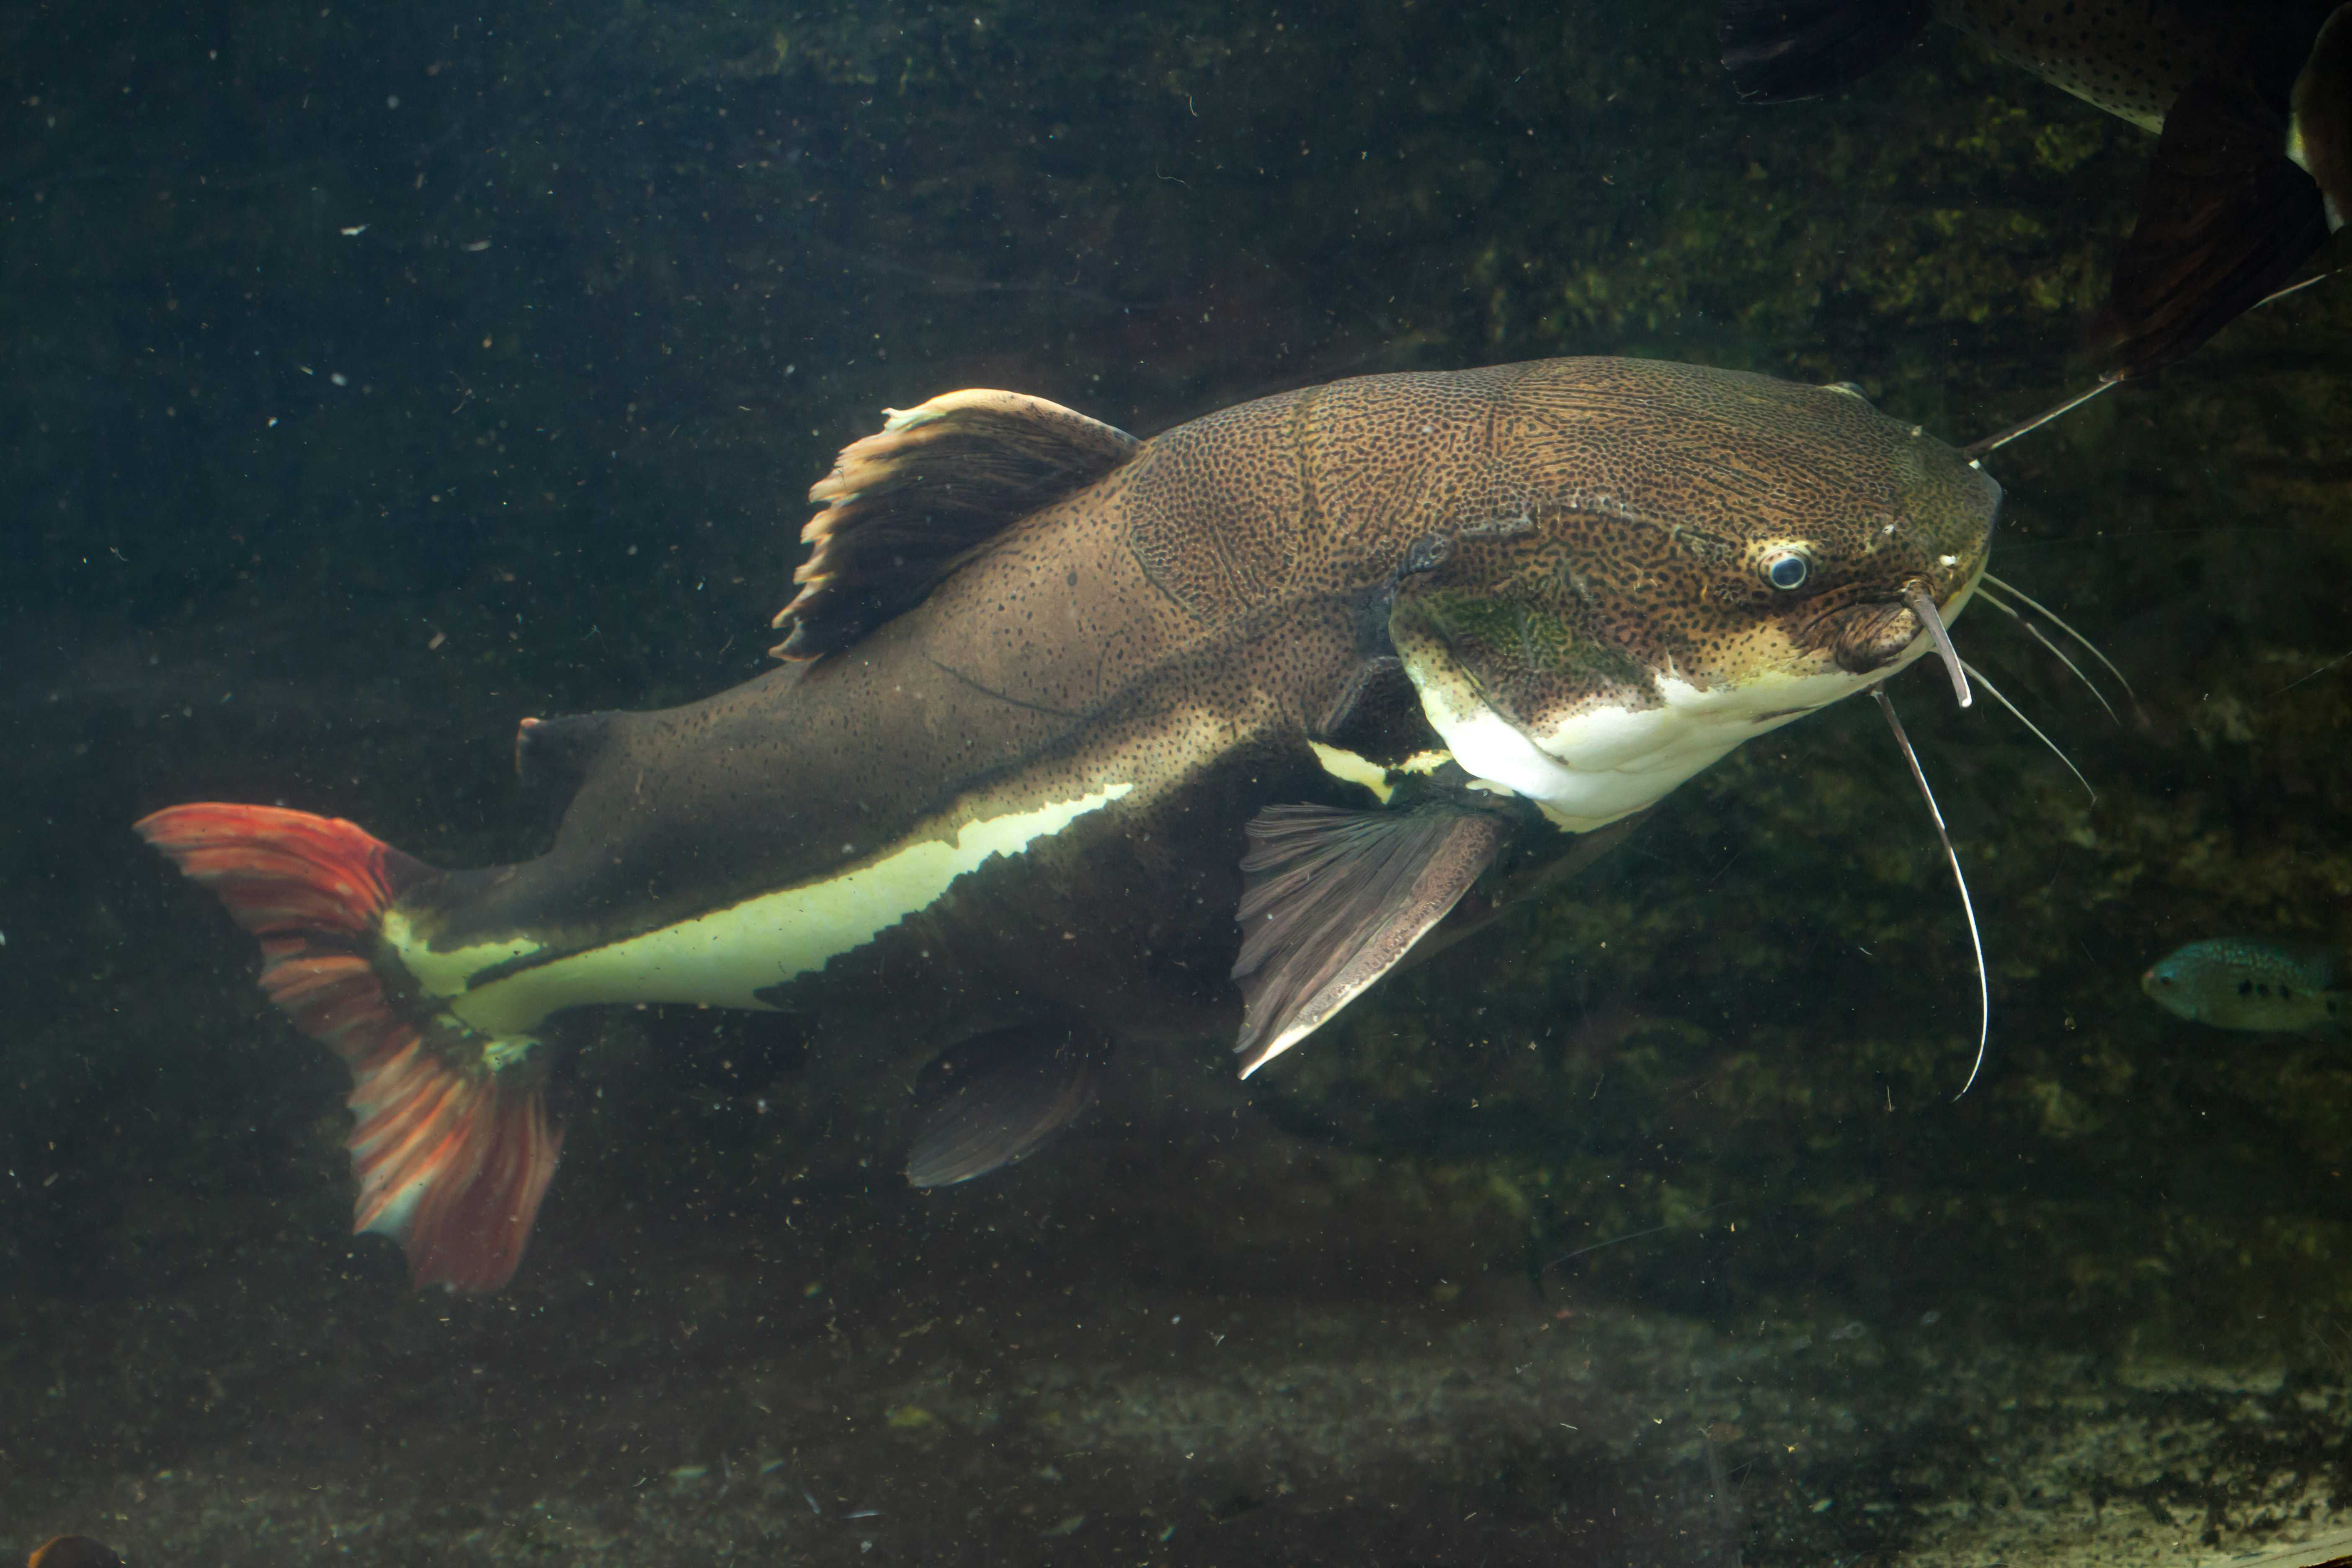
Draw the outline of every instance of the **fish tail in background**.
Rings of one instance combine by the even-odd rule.
[[[1752,102],[1783,102],[1818,97],[1852,84],[1913,41],[1933,18],[1931,0],[1726,0],[1719,15],[1717,36],[1724,67],[1731,73],[1739,99]]]
[[[2292,91],[2288,152],[2290,158],[2311,174],[2322,190],[2330,232],[2340,230],[2352,216],[2352,2],[2338,6],[2323,26]]]
[[[26,1560],[26,1568],[123,1568],[122,1559],[101,1542],[86,1536],[54,1537],[33,1551]]]
[[[264,960],[261,987],[302,1031],[333,1049],[352,1072],[351,1153],[359,1186],[353,1230],[382,1233],[404,1243],[415,1283],[482,1291],[502,1286],[515,1271],[557,1159],[562,1133],[544,1105],[545,1072],[527,1043],[483,1037],[413,988],[381,937],[383,917],[402,897],[438,881],[444,874],[373,838],[350,822],[262,806],[208,803],[171,807],[139,821],[135,830],[218,897],[238,924],[259,939]]]
[[[2237,318],[2271,297],[2326,243],[2330,231],[2326,203],[2314,177],[2290,155],[2290,128],[2280,110],[2243,75],[2199,78],[2172,104],[2142,192],[2138,222],[2115,265],[2109,302],[2093,329],[2107,375],[2118,379],[2146,374],[2182,359]],[[2329,31],[2343,32],[2341,16]]]

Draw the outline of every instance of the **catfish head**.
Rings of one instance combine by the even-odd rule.
[[[1430,721],[1467,771],[1534,801],[1561,827],[1587,831],[1643,809],[1743,742],[1880,682],[1939,644],[1986,567],[2001,489],[1953,447],[1874,411],[1857,394],[1731,373],[1628,362],[1567,362],[1556,383],[1522,388],[1519,415],[1497,423],[1491,449],[1496,489],[1517,504],[1465,518],[1423,542],[1397,581],[1388,629]]]

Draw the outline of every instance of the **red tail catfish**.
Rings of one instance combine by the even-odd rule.
[[[1041,399],[998,391],[956,391],[888,417],[822,481],[776,670],[684,708],[521,721],[519,766],[574,789],[551,850],[518,865],[440,871],[343,822],[253,805],[179,805],[138,826],[261,942],[268,994],[351,1067],[357,1226],[403,1239],[417,1283],[494,1289],[517,1268],[562,1142],[547,1097],[552,1016],[587,1005],[664,1001],[737,1008],[885,1013],[915,994],[950,997],[952,1025],[917,1043],[944,1064],[908,1172],[922,1186],[965,1179],[1022,1155],[1083,1106],[1108,1047],[1147,1035],[1235,1035],[1244,1073],[1291,1047],[1403,958],[1484,879],[1527,878],[1641,813],[1737,745],[1882,680],[1927,650],[1984,572],[2000,489],[1951,447],[1836,389],[1665,363],[1591,358],[1346,380],[1230,407],[1144,441]]]

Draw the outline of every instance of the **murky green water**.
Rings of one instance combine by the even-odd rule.
[[[583,1058],[564,1167],[515,1285],[489,1299],[412,1293],[393,1245],[350,1235],[342,1069],[255,993],[248,942],[128,832],[141,813],[191,798],[268,801],[348,817],[438,865],[490,864],[543,846],[552,819],[510,776],[518,717],[677,702],[761,671],[813,481],[879,414],[967,384],[1033,391],[1143,434],[1255,395],[1352,374],[1608,352],[1858,383],[1883,408],[1966,442],[2086,383],[2074,336],[2130,217],[2147,139],[1940,34],[1845,99],[1743,110],[1719,79],[1709,5],[1269,7],[598,5],[559,8],[31,8],[5,23],[0,692],[0,1552],[82,1531],[142,1563],[2175,1563],[2327,1559],[2352,1402],[2352,1055],[2341,1037],[2223,1034],[2168,1016],[2138,992],[2150,960],[2207,935],[2346,940],[2352,552],[2351,290],[2325,284],[1989,461],[2010,495],[1993,566],[2097,641],[2132,689],[2084,660],[2115,710],[1987,608],[1960,623],[1962,650],[2064,747],[2097,797],[1990,702],[1959,712],[1932,664],[1895,688],[1967,868],[1992,977],[1990,1053],[1964,1099],[1978,1021],[1965,926],[1927,818],[1874,711],[1848,702],[1734,753],[1576,887],[1400,978],[1244,1086],[1217,1040],[1126,1066],[1099,1114],[1046,1154],[969,1189],[907,1192],[890,1129],[901,1094],[771,1023],[659,1009],[611,1015]]]

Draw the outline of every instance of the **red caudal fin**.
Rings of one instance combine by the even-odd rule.
[[[262,806],[206,803],[171,807],[139,821],[136,831],[219,898],[234,920],[261,942],[263,989],[299,1028],[336,1051],[353,1075],[349,1104],[357,1120],[348,1142],[359,1186],[353,1229],[376,1231],[404,1243],[415,1285],[491,1290],[506,1283],[519,1264],[560,1150],[562,1132],[544,1106],[544,1072],[529,1043],[481,1037],[433,1002],[419,999],[380,933],[383,915],[404,894],[442,876],[345,821]]]
[[[355,1085],[349,1103],[358,1118],[349,1142],[360,1184],[353,1229],[372,1230],[404,1241],[415,1283],[476,1291],[497,1289],[509,1281],[520,1261],[560,1151],[562,1131],[546,1110],[542,1082],[509,1086],[497,1071],[458,1068],[432,1048],[414,1027],[405,1026],[408,1041],[368,1072],[354,1067]]]

